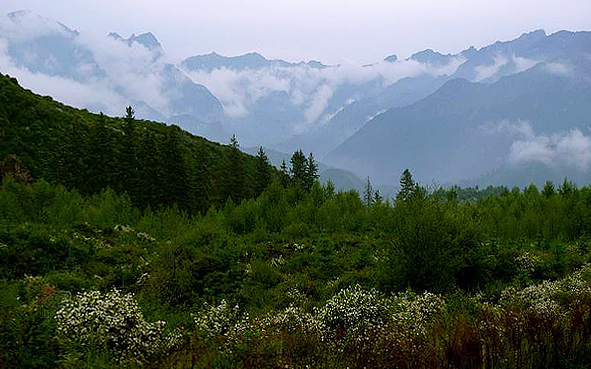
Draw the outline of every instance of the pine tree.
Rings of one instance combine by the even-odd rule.
[[[74,125],[69,125],[63,130],[58,132],[53,138],[53,143],[54,149],[48,158],[49,168],[48,178],[57,183],[60,183],[70,189],[74,187],[78,184],[75,176],[81,174],[82,167],[80,162],[80,157],[75,155],[80,155],[80,140],[75,146],[72,142],[73,135],[79,140],[82,136],[74,132]],[[76,151],[74,154],[72,150]]]
[[[307,191],[310,191],[315,181],[319,178],[318,171],[318,167],[315,160],[313,153],[310,153],[308,158],[307,160],[305,172],[305,187]]]
[[[239,149],[239,145],[236,136],[233,135],[230,142],[230,150],[225,173],[226,173],[226,177],[222,196],[224,199],[231,198],[235,204],[239,204],[245,197],[246,190],[245,185],[245,179],[244,166],[241,153]]]
[[[308,166],[308,162],[305,156],[301,150],[296,150],[291,158],[291,178],[294,185],[298,185],[303,188],[307,188]]]
[[[569,196],[575,192],[576,192],[576,186],[573,182],[569,181],[565,178],[562,183],[558,189],[558,193],[559,193],[563,196]]]
[[[207,212],[209,205],[208,193],[210,193],[208,176],[207,163],[204,146],[201,144],[197,146],[195,153],[195,161],[193,178],[194,178],[191,189],[193,201],[195,209],[203,214]]]
[[[79,189],[82,193],[87,194],[85,191],[88,174],[85,161],[83,159],[86,155],[85,149],[86,145],[85,144],[87,139],[86,132],[86,127],[82,126],[83,125],[77,122],[71,125],[69,130],[65,136],[65,142],[62,147],[63,152],[62,153],[63,166],[62,177],[60,180],[66,187]]]
[[[164,203],[165,198],[164,191],[165,191],[163,183],[164,178],[162,158],[159,152],[154,133],[148,132],[146,137],[142,140],[138,147],[137,159],[139,164],[137,174],[137,190],[133,192],[136,196],[135,201],[140,207],[144,208],[148,206],[154,208]]]
[[[121,142],[121,148],[119,162],[119,170],[116,176],[117,178],[119,192],[127,192],[135,203],[141,202],[139,185],[140,181],[139,175],[138,150],[138,139],[136,136],[134,110],[129,105],[126,109],[126,115],[124,119],[123,130],[124,135]]]
[[[545,184],[542,191],[542,195],[547,198],[548,198],[555,194],[555,189],[553,181],[548,180]]]
[[[334,183],[330,180],[328,180],[324,188],[325,188],[325,194],[326,198],[330,199],[334,197],[335,193],[335,188]]]
[[[374,204],[379,205],[383,202],[383,199],[381,195],[379,190],[376,190],[374,194],[374,201],[373,199]]]
[[[233,134],[230,141],[230,147],[234,149],[239,149],[239,144],[235,134]]]
[[[412,176],[409,170],[406,168],[401,176],[400,183],[400,189],[397,195],[396,201],[406,201],[411,198],[411,196],[415,194],[417,190],[417,185],[412,178]]]
[[[371,184],[369,176],[367,178],[366,186],[364,190],[364,201],[365,205],[369,208],[372,205],[373,201],[373,188]]]
[[[259,147],[256,158],[255,184],[255,196],[257,197],[267,188],[270,183],[270,165],[266,154],[263,147]]]
[[[96,124],[90,128],[87,151],[86,161],[86,165],[88,172],[88,176],[87,187],[85,192],[90,193],[96,193],[107,187],[115,185],[114,179],[116,170],[118,166],[117,159],[115,152],[115,141],[111,132],[106,123],[106,118],[102,112]]]
[[[285,159],[283,159],[282,164],[280,168],[280,183],[283,188],[287,188],[290,184],[291,178],[286,164]]]
[[[182,151],[182,130],[175,125],[167,127],[165,139],[162,143],[160,151],[163,163],[163,197],[162,201],[167,205],[177,204],[182,209],[188,209],[190,206],[188,184],[188,175]]]

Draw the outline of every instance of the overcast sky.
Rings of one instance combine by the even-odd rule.
[[[256,50],[268,58],[281,58],[292,61],[316,59],[329,64],[346,62],[367,63],[378,61],[391,54],[404,58],[425,48],[431,48],[446,53],[455,53],[472,45],[478,48],[499,40],[509,40],[527,31],[543,28],[549,33],[559,30],[591,30],[591,0],[585,0],[207,0],[50,0],[0,0],[0,13],[27,9],[46,17],[55,19],[74,29],[84,32],[101,33],[117,32],[126,38],[132,33],[153,32],[169,54],[178,59],[214,51],[224,55],[237,55]]]

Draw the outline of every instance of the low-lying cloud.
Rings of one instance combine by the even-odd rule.
[[[475,81],[480,82],[499,75],[499,72],[504,68],[508,66],[512,66],[512,73],[519,73],[530,69],[540,62],[526,58],[515,56],[508,57],[499,54],[494,57],[492,64],[486,64],[475,66]]]
[[[72,32],[70,31],[62,24],[46,18],[40,17],[28,11],[20,11],[6,15],[0,16],[0,30],[2,37],[9,39],[16,43],[21,43],[30,41],[40,37],[51,35],[57,35],[67,37],[71,36]]]
[[[510,147],[508,158],[509,164],[522,164],[530,162],[535,162],[542,163],[551,167],[561,167],[565,166],[584,171],[590,170],[591,165],[591,136],[587,136],[578,128],[550,134],[537,134],[530,121],[520,121],[514,122],[504,121],[496,124],[490,124],[484,128],[490,132],[495,132],[508,135],[513,141]]]
[[[371,65],[363,66],[353,63],[349,63],[323,68],[315,68],[307,65],[287,66],[273,65],[259,69],[244,69],[240,70],[221,68],[210,71],[205,70],[185,71],[194,82],[206,86],[222,103],[227,114],[233,117],[243,117],[249,114],[256,101],[271,93],[281,91],[287,93],[292,104],[303,107],[302,121],[295,124],[296,134],[306,130],[315,123],[321,124],[326,121],[324,117],[335,115],[342,106],[340,106],[333,111],[327,111],[331,99],[338,88],[346,84],[359,85],[375,81],[383,87],[390,85],[406,77],[412,77],[425,73],[435,75],[452,74],[465,61],[459,57],[452,59],[448,65],[437,67],[423,64],[413,60],[404,60],[393,62],[384,61]],[[356,96],[357,99],[365,96]]]
[[[62,102],[76,106],[87,108],[94,111],[102,111],[111,114],[121,115],[124,110],[125,103],[122,97],[118,94],[104,81],[84,82],[79,82],[66,78],[58,76],[52,76],[40,73],[31,72],[27,68],[16,66],[9,56],[7,51],[8,47],[6,42],[0,38],[0,65],[2,69],[2,73],[17,77],[21,85],[34,89],[38,93],[51,96],[55,99]]]
[[[554,74],[564,76],[564,75],[568,75],[570,72],[570,68],[564,64],[556,62],[551,62],[553,63],[548,63],[546,66],[546,70],[551,73]]]
[[[475,81],[479,82],[487,79],[497,74],[501,68],[505,66],[508,62],[510,61],[503,56],[499,55],[494,57],[494,64],[486,64],[477,66],[475,69],[476,76],[475,77]]]
[[[111,115],[122,115],[126,106],[140,100],[165,116],[171,113],[169,95],[175,91],[163,91],[163,70],[167,62],[154,52],[137,43],[127,44],[106,35],[100,36],[74,32],[54,21],[26,12],[21,12],[14,15],[0,17],[0,67],[2,72],[17,77],[21,83],[39,93],[50,95],[62,102],[94,111],[101,111]],[[84,53],[90,55],[89,59],[72,60],[70,65],[58,65],[59,61],[52,55],[40,64],[34,48],[27,49],[27,42],[48,36],[60,38],[62,43],[67,43],[78,53]],[[18,61],[13,59],[9,49],[11,45],[15,47],[25,47],[25,51]],[[69,68],[68,75],[59,74],[59,70]],[[140,108],[138,116],[143,114]]]

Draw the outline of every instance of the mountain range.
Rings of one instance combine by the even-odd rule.
[[[435,92],[414,104],[390,109],[367,123],[324,159],[326,163],[334,165],[346,164],[354,172],[364,171],[379,181],[394,181],[402,170],[409,168],[423,182],[436,181],[440,183],[457,182],[467,178],[489,177],[489,182],[493,172],[514,172],[513,179],[504,178],[502,184],[527,186],[527,178],[519,178],[517,167],[531,163],[544,164],[554,180],[561,180],[566,173],[582,172],[577,177],[584,181],[584,174],[590,168],[591,138],[587,136],[591,107],[588,103],[591,98],[591,32],[561,32],[548,36],[539,31],[523,36],[512,44],[498,43],[482,50],[472,57],[480,60],[488,56],[497,60],[497,73],[486,78],[475,78],[479,67],[469,68],[470,58],[455,72],[463,78],[452,78]],[[512,55],[512,65],[503,55]],[[520,63],[533,65],[528,68],[519,67]]]
[[[0,70],[15,76],[26,86],[64,102],[96,112],[122,115],[126,105],[134,105],[138,117],[178,124],[189,132],[225,143],[234,132],[243,147],[262,146],[288,156],[297,149],[313,153],[329,169],[343,168],[338,177],[356,176],[357,185],[368,175],[377,186],[395,184],[406,167],[422,182],[524,185],[542,176],[523,173],[548,173],[555,181],[567,176],[585,183],[591,159],[591,138],[587,137],[591,70],[591,33],[562,31],[549,35],[541,30],[526,33],[515,39],[480,48],[470,47],[456,54],[443,54],[428,48],[405,58],[391,55],[370,65],[326,65],[318,61],[296,62],[268,59],[256,52],[229,57],[214,53],[191,56],[179,62],[173,61],[155,36],[149,32],[125,38],[114,32],[103,37],[89,35],[27,11],[20,11],[0,18]]]

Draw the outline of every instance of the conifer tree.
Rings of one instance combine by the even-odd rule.
[[[335,188],[334,183],[330,180],[328,180],[325,187],[325,196],[330,199],[331,198],[333,198],[335,194]]]
[[[555,189],[553,181],[548,180],[545,184],[542,191],[542,195],[547,198],[548,198],[555,194]]]
[[[192,186],[191,191],[195,209],[203,214],[205,214],[208,209],[209,205],[208,192],[209,194],[209,183],[207,165],[207,159],[205,155],[205,151],[204,146],[200,144],[197,147],[195,153],[195,162]]]
[[[63,152],[62,155],[63,166],[62,177],[58,180],[69,188],[77,188],[84,194],[86,188],[85,181],[86,183],[88,175],[85,163],[83,159],[86,155],[84,142],[85,143],[87,139],[85,129],[80,123],[76,122],[70,126],[65,135],[65,142],[62,147]]]
[[[230,142],[230,150],[225,173],[226,177],[222,197],[226,199],[230,197],[235,204],[239,204],[245,197],[246,190],[245,185],[245,179],[244,166],[241,153],[239,149],[239,145],[236,136],[233,135]]]
[[[289,172],[284,158],[283,160],[280,169],[280,183],[283,188],[287,188],[290,184],[290,180],[291,180]]]
[[[412,195],[416,193],[417,189],[417,184],[415,183],[409,170],[406,168],[401,176],[400,183],[400,189],[397,195],[396,201],[407,201]]]
[[[132,106],[128,106],[127,108],[126,106],[126,112],[125,121],[132,124],[135,118],[135,112]]]
[[[558,192],[563,196],[568,196],[572,194],[576,191],[576,187],[574,183],[565,178],[562,183],[558,189]]]
[[[373,188],[371,184],[369,176],[367,178],[366,185],[364,191],[364,201],[365,205],[369,208],[372,205],[373,201]]]
[[[86,165],[88,172],[88,179],[86,192],[91,193],[96,193],[107,187],[117,184],[114,181],[115,172],[118,166],[117,159],[115,152],[115,141],[112,134],[106,124],[106,117],[101,113],[96,124],[90,128],[86,159]]]
[[[318,167],[314,158],[313,153],[310,153],[307,160],[306,164],[305,175],[305,187],[307,191],[310,191],[315,181],[319,178],[318,171]]]
[[[137,158],[140,170],[137,171],[137,182],[138,186],[135,200],[138,205],[143,208],[150,206],[153,208],[163,204],[165,199],[163,182],[164,176],[161,156],[158,151],[158,147],[154,134],[149,132],[138,147],[138,151]]]
[[[163,186],[163,201],[165,205],[177,204],[181,209],[188,209],[190,205],[188,197],[188,176],[182,152],[182,132],[179,126],[173,125],[167,128],[165,137],[160,150],[162,159],[163,171],[163,181],[161,182]]]
[[[139,185],[140,180],[139,175],[139,165],[137,156],[138,146],[137,144],[138,138],[136,137],[134,109],[129,105],[126,109],[126,115],[124,119],[123,130],[124,135],[122,140],[122,144],[119,165],[119,172],[117,176],[117,180],[119,184],[118,188],[120,192],[128,192],[128,193],[134,202],[138,203],[140,190]]]
[[[383,201],[383,199],[381,195],[379,190],[376,190],[374,194],[374,197],[373,202],[378,205],[382,203]]]
[[[270,167],[268,159],[263,147],[259,147],[256,158],[255,186],[255,196],[258,197],[266,189],[270,182]]]
[[[301,150],[296,150],[291,158],[291,178],[294,185],[298,185],[303,188],[307,188],[308,167],[308,163],[307,159]]]
[[[49,164],[49,172],[48,178],[57,183],[61,183],[68,188],[72,188],[75,185],[72,181],[72,175],[71,170],[76,169],[69,162],[74,159],[70,151],[71,147],[70,145],[71,141],[71,129],[65,129],[61,131],[58,131],[54,138],[53,142],[54,150],[52,151],[47,159]]]

